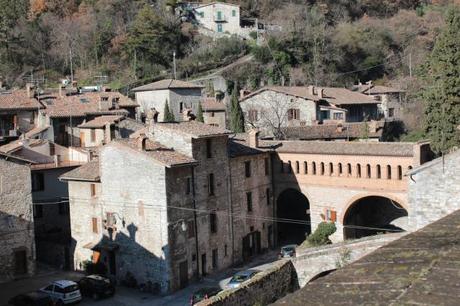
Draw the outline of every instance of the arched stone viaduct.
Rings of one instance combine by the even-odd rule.
[[[348,238],[357,238],[383,232],[394,232],[402,229],[407,230],[407,212],[409,211],[407,195],[409,177],[404,176],[406,172],[429,160],[431,156],[431,151],[427,142],[413,143],[342,142],[270,141],[262,141],[260,146],[274,149],[272,162],[274,191],[275,213],[277,218],[302,220],[310,222],[311,226],[278,223],[277,227],[278,237],[278,244],[297,243],[303,240],[303,233],[292,241],[285,237],[295,237],[294,233],[313,231],[322,220],[336,222],[337,232],[330,238],[335,242]]]

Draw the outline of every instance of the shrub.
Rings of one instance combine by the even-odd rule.
[[[310,246],[319,246],[329,244],[333,243],[327,238],[334,233],[336,232],[336,228],[335,223],[323,222],[321,222],[318,226],[314,233],[313,233],[307,237],[307,241]]]

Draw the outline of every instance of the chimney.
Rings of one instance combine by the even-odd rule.
[[[146,147],[146,144],[147,138],[145,134],[141,134],[137,139],[137,146],[138,150],[143,151],[145,151]]]
[[[258,129],[253,129],[248,132],[248,143],[249,147],[253,148],[257,148],[259,145],[258,140],[258,136],[260,132]]]
[[[105,126],[104,138],[105,144],[107,144],[111,142],[111,125],[110,123],[106,123]]]
[[[61,85],[59,87],[59,95],[60,97],[64,97],[65,96],[65,92],[63,91],[65,91],[65,87]]]
[[[308,94],[312,96],[315,95],[315,87],[313,85],[309,85],[311,86],[308,86]]]
[[[320,99],[324,98],[324,89],[322,88],[320,89],[318,89],[319,94],[319,98],[322,98]]]
[[[35,88],[34,84],[28,83],[26,85],[27,96],[30,98],[34,98],[35,94]]]
[[[246,93],[247,92],[243,89],[240,90],[240,94],[239,98],[241,99],[245,97]]]
[[[372,133],[376,133],[377,131],[377,121],[373,120],[371,120],[368,125],[369,127],[369,132]]]

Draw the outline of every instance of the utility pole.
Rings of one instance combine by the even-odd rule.
[[[177,78],[176,73],[176,53],[177,52],[173,51],[173,69],[174,79],[176,79]]]
[[[411,51],[409,54],[409,70],[410,78],[412,78],[412,60]]]
[[[71,79],[71,83],[72,85],[74,80],[73,69],[73,65],[72,48],[72,43],[70,43],[69,53],[70,65]]]

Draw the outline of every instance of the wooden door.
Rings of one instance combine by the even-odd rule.
[[[180,289],[185,288],[188,284],[188,262],[186,261],[184,261],[179,264],[180,288]]]
[[[26,250],[19,250],[14,252],[15,268],[15,274],[19,275],[28,273],[27,272],[27,255]]]

